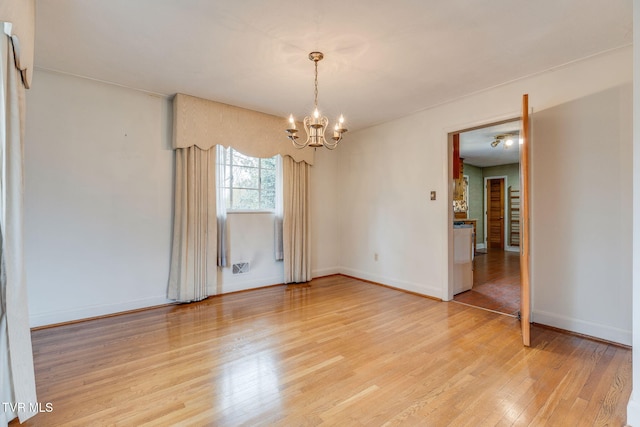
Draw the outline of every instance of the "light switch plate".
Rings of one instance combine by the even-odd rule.
[[[430,199],[432,200],[436,200],[436,191],[431,191],[430,194]]]

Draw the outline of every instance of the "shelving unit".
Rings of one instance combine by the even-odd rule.
[[[508,203],[509,225],[509,233],[508,238],[510,246],[520,246],[520,191],[509,186],[508,191]]]

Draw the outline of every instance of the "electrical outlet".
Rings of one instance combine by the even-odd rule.
[[[433,200],[431,201],[436,200],[436,191],[431,191],[430,194],[430,199]]]

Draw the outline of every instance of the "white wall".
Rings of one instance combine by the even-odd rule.
[[[230,213],[228,218],[229,258],[230,266],[219,270],[218,293],[226,293],[266,286],[283,283],[284,278],[283,263],[275,261],[274,248],[275,239],[274,228],[274,214],[266,213]],[[240,262],[250,262],[250,269],[248,273],[234,275],[231,265]]]
[[[340,155],[341,145],[336,150],[332,151],[324,149],[318,149],[315,153],[314,165],[311,169],[311,201],[311,229],[312,251],[311,260],[313,277],[318,277],[340,273],[339,228],[339,220],[342,209],[339,204],[338,196],[342,191],[338,173],[338,163]],[[346,139],[339,144],[347,144]]]
[[[448,182],[443,178],[446,165],[446,132],[443,141],[437,139],[442,128],[435,123],[425,123],[423,115],[415,115],[352,134],[341,148],[339,162],[341,187],[340,198],[341,217],[340,228],[342,271],[347,274],[419,293],[440,297],[443,285],[447,281],[446,271],[440,267],[447,264],[446,240],[447,236],[446,206]],[[438,190],[437,201],[429,201],[429,190]]]
[[[604,338],[620,343],[631,344],[632,244],[631,234],[632,216],[632,138],[631,133],[632,87],[629,83],[540,111],[533,116],[533,143],[531,160],[533,175],[531,192],[532,280],[535,322]]]
[[[34,77],[34,87],[27,92],[25,167],[25,255],[31,324],[37,326],[164,303],[169,265],[171,229],[173,156],[170,147],[170,102],[162,98],[122,88],[67,76],[37,71]]]
[[[582,99],[606,90],[627,90],[632,77],[631,50],[627,47],[469,96],[465,98],[352,134],[340,153],[341,209],[341,247],[343,271],[349,274],[431,296],[449,299],[450,206],[447,133],[520,116],[522,94],[528,93],[531,106],[535,112]],[[631,298],[627,272],[630,268],[629,258],[613,259],[606,257],[614,265],[600,265],[601,271],[615,269],[623,271],[620,283],[602,283],[594,277],[584,277],[584,282],[576,283],[574,291],[587,294],[581,299],[591,304],[580,311],[588,316],[579,319],[588,330],[582,332],[603,338],[627,343],[630,337],[631,321],[629,309],[594,303],[603,292],[612,296],[610,300],[620,301]],[[628,153],[631,142],[628,126],[628,107],[621,101],[618,122],[606,125],[617,130],[609,144],[613,144],[617,154]],[[559,317],[576,314],[556,308],[574,305],[572,301],[558,301],[551,307],[536,291],[544,286],[533,277],[533,321],[539,312]],[[609,170],[618,166],[629,169],[631,165],[621,160],[614,165],[608,163],[599,173],[614,175],[614,180],[630,175],[630,170]],[[532,267],[536,269],[536,257],[546,249],[535,244],[531,247]],[[616,244],[619,234],[610,242],[606,233],[598,237],[608,242],[593,250],[602,250]],[[544,166],[533,164],[533,185],[544,171]],[[623,200],[622,188],[609,188],[614,195],[606,199]],[[613,209],[597,202],[592,208],[599,211]],[[438,199],[430,202],[428,193],[437,190]],[[576,212],[559,212],[558,215],[575,216]],[[532,147],[536,144],[534,116]],[[627,205],[622,203],[612,208],[617,211]],[[374,260],[373,251],[380,253],[378,261]],[[578,165],[579,173],[585,173],[583,165]],[[619,225],[629,230],[631,223]],[[622,248],[626,248],[629,242],[622,242]]]
[[[80,78],[37,70],[33,88],[27,91],[27,113],[25,163],[25,257],[31,326],[51,324],[167,303],[166,292],[169,269],[173,203],[173,152],[171,148],[171,100],[129,89]],[[219,291],[224,293],[281,283],[283,279],[282,263],[273,261],[273,214],[230,214],[229,218],[230,262],[249,261],[252,267],[249,274],[232,276],[230,267],[219,273]],[[337,230],[337,153],[318,151],[312,171],[312,271],[315,276],[336,273],[338,269]]]
[[[632,346],[637,350],[632,352],[632,383],[633,387],[627,409],[627,425],[632,426],[640,426],[640,351],[636,351],[640,348],[640,113],[640,0],[633,0],[633,7],[633,64],[634,68],[633,77],[633,171],[633,244],[632,280],[633,286],[632,304],[633,320],[633,331]]]

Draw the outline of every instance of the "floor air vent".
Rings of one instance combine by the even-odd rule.
[[[249,262],[240,262],[232,265],[232,271],[234,275],[239,274],[244,274],[249,272],[250,270],[250,266]]]

